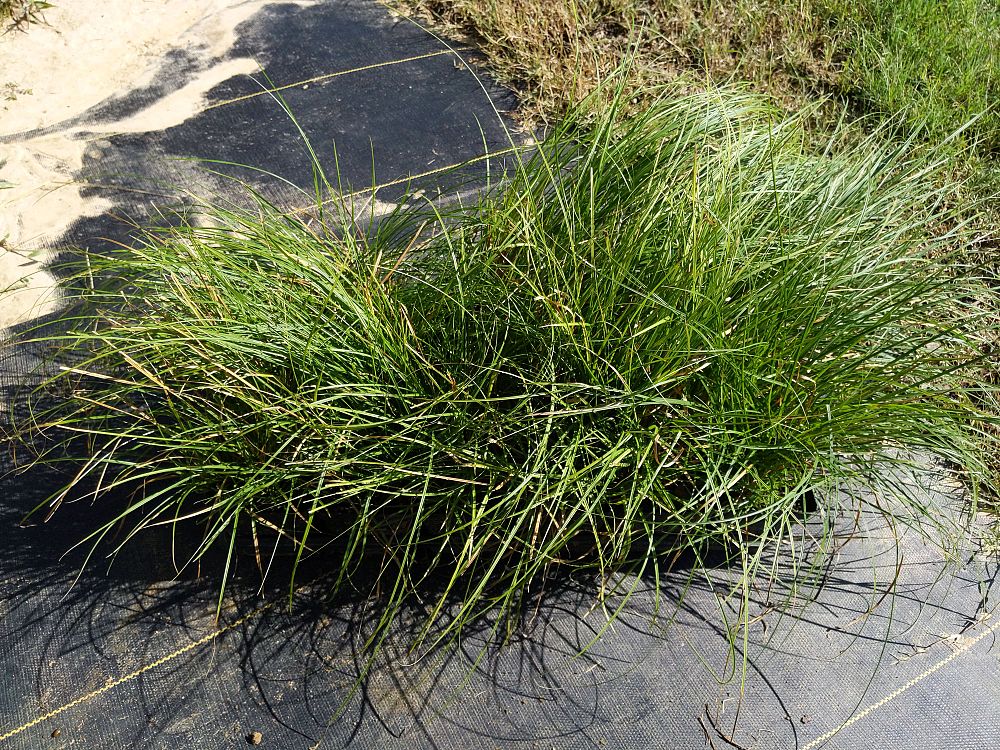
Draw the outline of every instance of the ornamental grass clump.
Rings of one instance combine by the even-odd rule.
[[[488,610],[516,616],[558,571],[590,575],[600,589],[661,572],[680,552],[722,549],[749,574],[812,504],[835,505],[844,483],[893,493],[920,513],[931,513],[895,482],[893,468],[916,453],[959,467],[972,482],[983,472],[979,338],[986,325],[977,278],[952,260],[960,227],[947,223],[936,169],[904,146],[882,147],[872,140],[843,155],[809,153],[798,118],[778,119],[762,100],[731,91],[662,100],[640,116],[569,118],[473,205],[449,209],[414,202],[364,227],[344,211],[303,218],[256,198],[252,209],[203,206],[205,217],[148,233],[127,252],[92,258],[79,280],[77,324],[56,336],[63,368],[38,395],[64,394],[53,406],[36,406],[32,429],[51,446],[83,442],[87,450],[49,451],[48,458],[74,462],[73,480],[46,507],[84,496],[119,504],[88,540],[111,554],[152,526],[167,525],[192,545],[179,567],[219,548],[227,562],[251,538],[263,571],[283,544],[298,563],[307,558],[329,565],[335,586],[377,597],[384,627],[405,601],[422,601],[423,634],[445,639]]]

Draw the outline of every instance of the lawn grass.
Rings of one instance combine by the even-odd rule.
[[[418,638],[448,639],[489,610],[507,614],[499,623],[513,624],[556,572],[581,574],[608,590],[626,574],[657,576],[678,553],[725,549],[748,581],[812,503],[836,506],[844,482],[890,494],[933,522],[933,514],[895,482],[893,469],[915,450],[961,470],[972,484],[985,475],[985,455],[992,447],[977,397],[991,388],[980,375],[982,338],[992,324],[978,303],[984,292],[975,271],[956,263],[961,230],[947,206],[942,162],[875,136],[846,151],[815,155],[807,145],[802,116],[784,116],[756,96],[723,91],[661,100],[629,118],[622,102],[584,107],[557,126],[501,188],[448,215],[412,203],[366,229],[350,215],[324,214],[309,222],[258,199],[251,210],[208,204],[199,220],[149,233],[131,252],[90,258],[78,281],[76,324],[45,339],[60,346],[63,370],[36,394],[34,416],[22,435],[49,450],[42,460],[70,463],[73,479],[39,513],[81,497],[112,504],[111,518],[84,541],[111,554],[159,524],[192,543],[176,565],[192,565],[216,548],[227,561],[250,538],[263,573],[280,546],[332,567],[336,584],[380,599],[373,649],[405,602],[422,601]]]
[[[842,74],[842,87],[855,92],[867,109],[892,116],[899,115],[914,128],[923,128],[930,139],[943,139],[974,117],[980,117],[969,130],[969,136],[985,153],[998,153],[1000,146],[1000,5],[979,0],[841,0],[854,25]]]

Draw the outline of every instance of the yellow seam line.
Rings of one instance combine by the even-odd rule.
[[[369,188],[355,191],[346,195],[345,197],[354,197],[369,191],[373,193],[379,190],[405,183],[414,180],[420,179],[451,170],[459,167],[476,163],[495,157],[506,156],[519,150],[518,146],[512,146],[493,152],[488,152],[461,162],[437,168],[420,173],[403,177]]]
[[[321,201],[318,205],[321,206],[357,197],[367,193],[375,194],[380,190],[438,174],[493,158],[505,156],[519,151],[522,147],[512,146],[496,151],[488,152],[461,162],[454,163],[423,172],[402,177],[367,188],[360,189]],[[312,204],[307,206],[289,209],[289,213],[293,215],[300,214],[316,208],[318,204]]]
[[[188,644],[124,676],[109,681],[103,686],[71,701],[1,735],[0,742],[7,740],[70,709],[89,701],[109,691],[118,686],[135,678],[203,645],[236,628],[275,606],[277,599],[256,609],[233,622],[198,640]]]
[[[365,188],[346,193],[336,198],[330,198],[322,201],[320,205],[324,205],[341,200],[357,197],[365,193],[374,192],[411,181],[431,176],[467,165],[474,164],[495,157],[502,157],[518,151],[523,147],[512,146],[495,151],[482,154],[461,162],[454,163],[416,174],[409,175],[379,184],[373,187]],[[176,199],[178,195],[168,193],[123,186],[111,183],[83,182],[82,186],[90,188],[100,188],[124,192],[137,193],[151,196]],[[309,206],[290,209],[290,213],[294,215],[315,208],[315,204]]]
[[[832,730],[816,738],[801,748],[801,750],[813,750],[831,739],[842,730],[854,724],[895,699],[914,686],[939,670],[964,653],[971,649],[986,637],[1000,629],[1000,618],[996,622],[976,637],[962,646],[956,649],[946,657],[906,683],[879,701],[869,706],[853,716]]]
[[[461,48],[456,50],[446,49],[400,59],[376,63],[314,77],[281,86],[264,89],[248,94],[214,103],[203,108],[201,111],[205,111],[251,99],[260,96],[273,93],[300,86],[323,81],[342,76],[366,71],[383,67],[411,62],[436,56],[453,54],[463,51],[468,51],[474,48]]]

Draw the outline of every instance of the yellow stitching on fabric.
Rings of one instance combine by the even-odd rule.
[[[446,49],[400,59],[376,63],[336,72],[326,74],[284,85],[265,89],[248,94],[214,103],[203,108],[202,112],[227,105],[242,102],[260,96],[314,83],[328,80],[338,77],[384,67],[416,61],[442,55],[455,54],[462,51],[469,51],[474,48],[462,48],[455,50]]]
[[[414,180],[421,179],[464,166],[487,160],[491,158],[505,156],[520,150],[518,146],[511,146],[500,150],[479,155],[465,161],[437,168],[413,175],[403,177],[369,188],[359,190],[346,194],[344,198],[351,198],[369,192],[375,193],[379,190],[398,185]],[[331,199],[323,203],[329,202],[337,199]]]
[[[279,600],[277,599],[254,610],[236,621],[174,651],[130,673],[109,681],[101,687],[31,720],[1,735],[0,742],[7,740],[45,721],[55,717],[70,709],[87,702],[109,691],[114,688],[216,639],[220,636],[238,627],[274,607]]]
[[[505,156],[520,151],[522,147],[512,146],[497,151],[485,153],[461,162],[454,163],[419,173],[405,176],[367,188],[360,189],[321,201],[319,206],[351,199],[369,193],[373,195],[380,190],[424,178],[497,157]],[[313,204],[307,206],[289,209],[290,215],[296,215],[312,210],[318,206]]]
[[[939,670],[964,653],[971,649],[986,637],[1000,629],[1000,618],[996,622],[969,642],[957,648],[949,655],[880,700],[854,715],[832,730],[818,737],[802,747],[801,750],[813,750],[831,739],[841,731],[859,721],[889,703],[914,686]]]

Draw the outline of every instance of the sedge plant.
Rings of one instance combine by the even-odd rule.
[[[933,522],[936,510],[898,485],[894,469],[917,453],[961,470],[973,485],[982,474],[986,440],[980,344],[986,322],[975,272],[956,263],[960,228],[947,213],[939,166],[906,144],[887,146],[874,137],[848,152],[816,153],[805,144],[801,116],[781,117],[761,98],[726,90],[657,100],[639,115],[622,116],[618,105],[568,118],[522,157],[502,182],[468,205],[449,208],[413,201],[364,227],[348,212],[290,213],[253,194],[249,206],[203,205],[198,218],[148,232],[125,252],[90,256],[75,280],[75,322],[53,335],[61,370],[39,389],[22,431],[49,461],[71,463],[70,481],[37,512],[86,496],[112,509],[84,544],[110,555],[158,525],[190,543],[178,568],[221,550],[223,581],[234,557],[251,538],[264,572],[283,548],[295,561],[323,561],[337,590],[355,589],[380,603],[374,648],[406,601],[421,602],[418,641],[438,643],[489,611],[510,624],[559,572],[591,577],[598,592],[662,572],[680,553],[724,549],[748,580],[809,509],[842,503],[839,486],[863,486],[891,514],[894,502]]]

